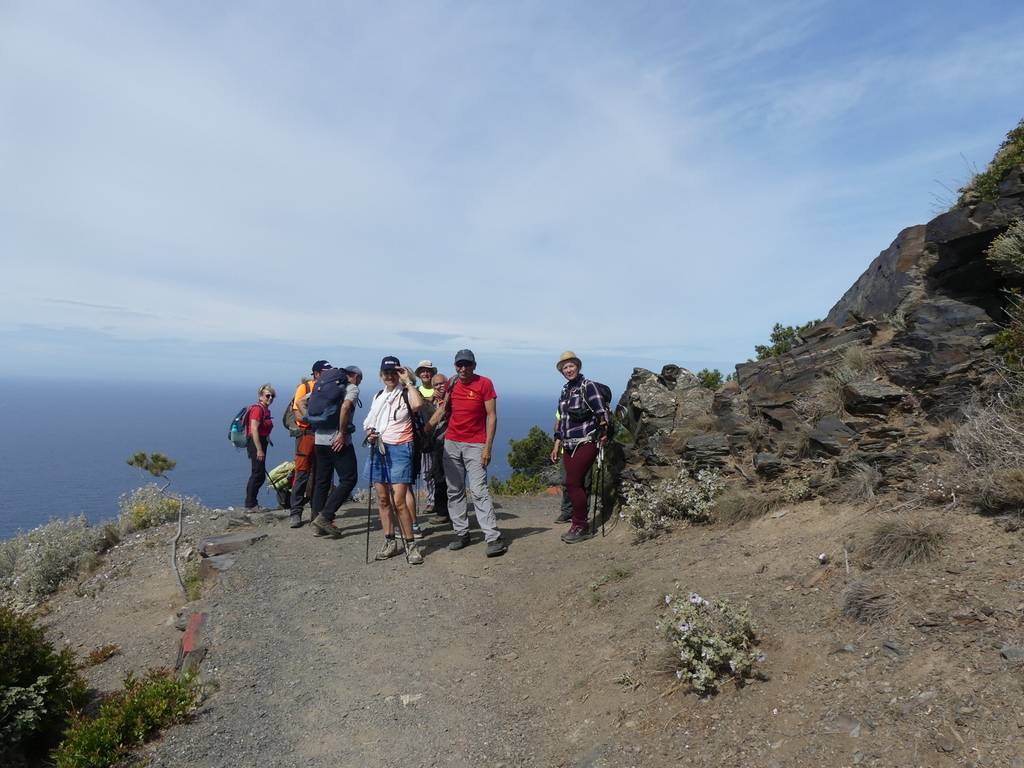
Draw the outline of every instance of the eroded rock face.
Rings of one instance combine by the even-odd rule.
[[[993,341],[1004,315],[1006,281],[986,263],[985,248],[1015,219],[1024,217],[1024,166],[1003,177],[998,201],[970,200],[925,224],[905,228],[830,310],[825,320],[803,335],[803,343],[779,357],[737,365],[737,379],[713,393],[701,387],[695,376],[676,365],[666,365],[659,374],[636,368],[620,403],[620,415],[635,440],[622,455],[623,478],[648,481],[705,465],[741,475],[751,482],[780,482],[790,475],[821,476],[824,464],[833,466],[825,475],[839,476],[867,464],[880,470],[884,483],[911,483],[918,468],[933,460],[936,447],[927,424],[958,413],[976,392],[992,383]]]

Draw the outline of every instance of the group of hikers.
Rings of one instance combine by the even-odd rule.
[[[500,557],[508,548],[499,530],[487,478],[497,426],[496,392],[492,380],[477,373],[474,352],[463,348],[454,355],[455,375],[448,379],[427,359],[411,370],[390,354],[381,360],[379,374],[382,387],[373,397],[362,423],[363,443],[370,448],[364,476],[374,488],[384,539],[375,557],[381,561],[404,552],[408,564],[421,564],[424,558],[416,542],[424,536],[417,521],[415,483],[422,477],[426,490],[425,513],[432,513],[431,525],[450,525],[456,536],[447,549],[457,551],[471,544],[466,493],[471,494],[479,527],[483,531],[486,557]],[[310,503],[314,535],[339,538],[343,535],[335,523],[336,512],[350,497],[359,479],[353,440],[363,372],[357,365],[336,368],[325,360],[317,360],[297,388],[282,421],[295,438],[294,469],[288,503],[292,528],[302,527],[305,503]],[[564,463],[566,503],[557,521],[572,523],[561,539],[571,545],[591,538],[585,480],[608,438],[611,412],[606,389],[582,376],[582,362],[574,352],[565,351],[555,365],[565,380],[558,401],[550,461]],[[256,498],[267,477],[266,454],[274,424],[270,406],[278,394],[270,383],[259,386],[257,402],[244,411],[245,446],[252,466],[245,497],[246,512],[261,510]]]

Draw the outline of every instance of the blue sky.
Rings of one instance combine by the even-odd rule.
[[[56,367],[84,378],[292,382],[316,357],[373,368],[384,353],[448,364],[455,349],[470,346],[502,390],[528,392],[558,388],[553,362],[565,347],[580,353],[587,372],[620,391],[633,366],[730,367],[748,357],[776,321],[795,323],[822,316],[898,231],[942,211],[1024,114],[1024,4],[1017,2],[930,2],[342,3],[61,3],[0,1],[0,344],[0,375],[31,376]]]

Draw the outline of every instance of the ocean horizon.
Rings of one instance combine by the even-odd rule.
[[[171,491],[196,497],[209,508],[242,507],[250,465],[244,450],[235,448],[227,441],[228,424],[240,408],[255,401],[254,387],[216,383],[199,385],[82,381],[55,381],[51,378],[38,382],[0,378],[0,404],[8,418],[0,444],[0,540],[53,520],[83,514],[93,523],[118,517],[120,496],[155,479],[127,465],[126,459],[139,451],[164,453],[178,463],[169,475]],[[498,382],[498,428],[490,477],[507,478],[509,440],[524,437],[532,425],[550,429],[557,391],[547,397],[528,394],[503,394]],[[294,441],[280,425],[280,416],[292,393],[292,386],[280,386],[272,409],[275,425],[268,454],[268,469],[294,457]],[[377,382],[364,382],[361,395],[365,406],[356,413],[356,423],[360,425]],[[266,485],[260,494],[260,504],[277,507],[276,495]],[[362,472],[365,450],[357,444],[361,486],[365,484]]]

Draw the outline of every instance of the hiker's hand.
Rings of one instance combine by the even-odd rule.
[[[345,448],[348,438],[347,434],[339,432],[332,441],[331,447],[334,452],[339,452]]]
[[[260,461],[264,461],[265,459],[265,451],[263,450],[257,450],[256,455],[257,460]]]
[[[486,444],[482,450],[481,462],[483,467],[485,468],[489,465],[491,458],[491,450]]]
[[[369,445],[375,444],[378,435],[377,435],[376,431],[372,430],[367,433],[366,439]]]
[[[550,454],[550,462],[553,464],[557,464],[559,457],[559,446],[556,444],[553,448]]]
[[[411,375],[408,368],[402,367],[398,369],[398,375],[400,382],[404,385],[408,385],[411,381]]]

